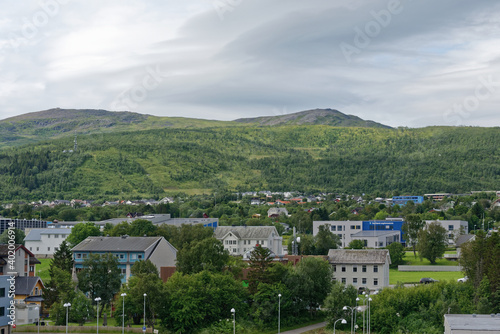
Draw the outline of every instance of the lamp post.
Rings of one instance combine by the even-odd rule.
[[[281,298],[281,294],[278,294],[279,299],[279,303],[278,318],[278,334],[280,334],[280,308]]]
[[[341,324],[347,324],[347,321],[344,319],[343,318],[336,320],[334,323],[334,331],[333,333],[335,334],[336,328],[336,323],[339,321],[341,321]]]
[[[348,306],[344,306],[343,309],[345,311],[346,311],[350,310],[351,312],[351,334],[353,334],[353,322],[354,312],[355,308],[353,307]]]
[[[370,334],[371,330],[371,320],[370,307],[370,303],[372,300],[372,298],[368,297],[368,316],[367,320],[368,334]]]
[[[96,301],[97,307],[97,319],[96,330],[97,334],[98,334],[99,318],[99,303],[101,300],[101,298],[100,297],[96,297],[94,300]]]
[[[124,305],[125,297],[127,294],[122,292],[121,297],[123,297],[122,313],[122,334],[124,334]]]
[[[40,322],[40,316],[39,307],[37,307],[39,306],[35,307],[35,311],[36,310],[38,314],[38,319],[37,324],[38,330],[37,328],[38,334],[39,334]]]
[[[68,314],[69,308],[71,305],[70,303],[66,303],[63,305],[66,309],[66,334],[68,333]]]
[[[144,295],[144,312],[143,329],[144,334],[146,331],[146,298],[147,294],[145,292]]]
[[[235,309],[233,308],[232,307],[231,312],[233,316],[233,334],[235,334]]]

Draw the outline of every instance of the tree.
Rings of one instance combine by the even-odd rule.
[[[182,248],[177,254],[177,269],[184,274],[194,274],[206,270],[214,272],[221,272],[228,263],[230,256],[227,250],[225,250],[222,242],[213,237],[198,241],[194,241],[187,247]]]
[[[350,284],[346,286],[342,282],[335,281],[332,285],[329,291],[324,303],[324,307],[327,311],[327,320],[329,324],[329,327],[333,327],[334,321],[335,321],[345,316],[345,311],[343,311],[343,306],[354,306],[356,302],[357,295],[357,291],[355,287]]]
[[[80,326],[84,326],[86,320],[93,317],[93,311],[91,314],[90,312],[93,308],[93,304],[91,300],[90,300],[80,291],[78,291],[71,302],[71,306],[69,312],[69,320],[72,322],[77,322]]]
[[[60,268],[56,266],[50,268],[50,281],[46,284],[43,293],[45,306],[49,307],[53,304],[60,301],[67,302],[71,301],[74,297],[76,284],[72,279],[71,273]]]
[[[6,229],[0,236],[0,244],[7,244],[11,238],[12,235],[14,235],[14,240],[15,244],[20,244],[24,245],[25,234],[24,231],[23,231],[19,229],[16,228],[12,229]]]
[[[248,274],[249,289],[252,294],[256,292],[259,284],[262,283],[272,283],[270,280],[270,273],[268,270],[273,264],[273,258],[269,249],[259,245],[250,253],[249,262],[250,270]]]
[[[247,295],[245,290],[239,281],[234,280],[231,275],[219,273],[213,273],[206,271],[191,275],[184,275],[178,271],[165,283],[166,296],[163,302],[165,307],[161,309],[159,316],[164,326],[172,329],[176,333],[192,333],[196,330],[206,328],[223,319],[228,319],[231,315],[230,310],[235,307],[236,311],[236,318],[243,317],[248,313],[248,307],[246,303]]]
[[[83,269],[77,274],[78,278],[78,288],[85,293],[88,293],[92,301],[97,297],[101,297],[103,305],[109,305],[114,296],[120,290],[122,276],[121,271],[118,266],[118,260],[113,254],[108,253],[104,254],[90,254],[88,259],[83,262]]]
[[[402,265],[406,262],[402,259],[404,259],[405,253],[406,253],[404,248],[401,243],[397,242],[393,242],[386,248],[389,250],[391,261],[391,267],[397,267],[398,265]]]
[[[159,277],[159,273],[157,268],[149,259],[147,260],[143,260],[135,262],[131,268],[131,274],[134,276],[139,276],[149,274],[154,274]]]
[[[70,234],[66,240],[72,248],[85,239],[90,236],[100,236],[100,230],[98,226],[91,222],[86,223],[79,223],[74,226],[71,230]]]
[[[364,248],[364,244],[363,240],[358,239],[354,239],[348,244],[348,248],[353,249],[362,249]]]
[[[431,264],[436,264],[436,259],[442,257],[446,249],[446,245],[447,233],[446,229],[442,227],[440,223],[436,222],[432,222],[432,223],[428,225],[426,229],[420,230],[418,234],[418,241],[417,248],[419,252],[419,257],[428,259]]]
[[[413,247],[414,256],[416,259],[416,246],[418,242],[418,235],[420,230],[425,226],[425,222],[422,220],[418,214],[411,214],[406,217],[406,222],[402,226],[402,230],[405,235],[405,238],[408,245]]]
[[[112,227],[110,231],[109,229],[109,235],[112,236],[116,236],[131,235],[130,230],[130,225],[128,222],[124,221]]]
[[[131,223],[129,231],[131,236],[149,236],[154,235],[157,229],[157,228],[152,222],[152,221],[144,219],[136,219]]]
[[[305,304],[312,314],[323,302],[331,288],[333,274],[333,270],[330,264],[322,258],[308,257],[300,261],[292,272],[287,281],[287,285],[295,299]]]
[[[69,273],[72,273],[73,265],[73,255],[69,246],[65,239],[60,245],[58,250],[53,254],[53,259],[51,260],[49,272],[55,267],[57,267]]]
[[[199,224],[194,225],[190,225],[184,224],[180,227],[164,224],[157,228],[157,234],[164,237],[168,241],[179,251],[186,246],[188,246],[191,242],[196,241],[200,241],[204,239],[213,237],[213,228],[209,227],[205,227]]]
[[[337,249],[340,244],[340,240],[339,236],[335,234],[330,231],[327,225],[320,225],[318,232],[315,238],[315,255],[327,255],[330,249]]]

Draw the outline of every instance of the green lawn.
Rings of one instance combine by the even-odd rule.
[[[393,285],[399,282],[408,283],[412,283],[419,282],[421,278],[428,277],[441,281],[449,280],[454,281],[460,278],[464,277],[464,274],[460,272],[400,272],[396,269],[390,269],[390,275],[389,284]]]
[[[43,259],[37,259],[42,263],[36,265],[36,275],[37,275],[41,278],[45,285],[50,279],[49,273],[50,263],[52,259],[45,258]]]
[[[407,262],[406,265],[431,265],[429,260],[428,260],[424,258],[421,260],[418,256],[418,251],[417,254],[416,252],[417,256],[415,259],[413,252],[411,251],[407,251],[403,260]],[[444,259],[437,259],[436,261],[436,265],[447,266],[457,266],[459,262],[455,261],[450,261],[443,258]],[[451,251],[450,254],[452,253]]]

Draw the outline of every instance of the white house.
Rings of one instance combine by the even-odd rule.
[[[44,229],[31,229],[24,239],[25,243],[25,247],[36,256],[52,256],[59,248],[61,243],[68,237],[71,232],[71,228],[48,228]]]
[[[265,247],[272,251],[276,256],[283,255],[282,237],[280,237],[275,227],[273,226],[238,226],[234,227],[228,226],[219,226],[215,231],[214,236],[223,243],[224,249],[228,250],[231,255],[235,255],[243,256],[258,245]]]
[[[442,227],[446,229],[448,238],[447,242],[451,245],[455,245],[455,241],[457,237],[463,234],[468,234],[468,222],[460,220],[425,220],[426,224],[428,225],[434,222],[440,223]]]
[[[389,286],[389,266],[391,262],[388,250],[358,250],[330,249],[328,255],[329,262],[333,267],[334,275],[334,279],[345,284],[351,284],[357,288],[362,287],[372,290]]]

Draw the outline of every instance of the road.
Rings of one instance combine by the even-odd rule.
[[[324,327],[327,325],[327,322],[322,322],[316,324],[300,328],[284,332],[281,332],[281,334],[299,334],[304,333],[308,331]]]

